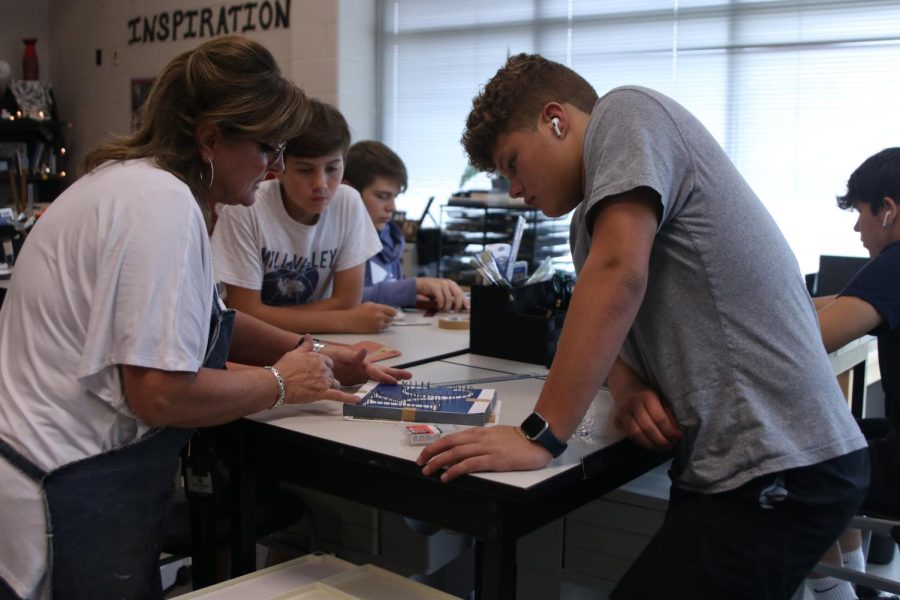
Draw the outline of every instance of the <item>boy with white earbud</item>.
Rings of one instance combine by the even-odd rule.
[[[439,474],[443,482],[472,471],[539,469],[561,453],[607,376],[616,425],[633,443],[674,453],[670,498],[664,523],[612,592],[613,599],[686,598],[789,599],[818,559],[844,529],[861,502],[869,476],[865,441],[847,408],[820,339],[814,311],[793,254],[770,215],[709,132],[685,108],[658,92],[637,86],[618,87],[599,98],[592,86],[571,69],[536,55],[513,55],[474,99],[462,139],[471,163],[481,170],[499,172],[510,180],[510,193],[554,218],[573,211],[570,240],[578,276],[552,366],[532,414],[520,425],[470,429],[443,437],[423,451],[418,460],[425,475]]]
[[[871,467],[870,487],[862,506],[863,510],[895,517],[900,516],[900,219],[898,214],[900,195],[900,148],[888,148],[868,158],[850,175],[846,194],[838,199],[839,208],[858,211],[858,218],[854,228],[860,235],[862,243],[872,258],[838,295],[814,298],[825,349],[830,352],[865,334],[877,335],[881,381],[885,396],[885,418],[862,419],[860,425],[869,442],[868,450]],[[847,531],[823,559],[830,564],[843,564],[864,572],[865,566],[859,530]],[[841,600],[857,597],[851,583],[834,578],[812,576],[806,580],[816,600]]]

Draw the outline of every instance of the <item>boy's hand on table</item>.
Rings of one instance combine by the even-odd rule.
[[[489,427],[473,427],[464,431],[445,436],[423,449],[416,461],[422,468],[423,475],[430,476],[443,468],[447,469],[440,477],[441,481],[448,482],[463,474],[484,471],[514,471],[538,469],[546,465],[552,458],[549,452],[539,444],[529,441],[518,426],[498,426]]]
[[[347,310],[347,319],[350,333],[378,333],[385,330],[392,322],[396,315],[396,309],[386,305],[370,302],[365,302]]]
[[[440,311],[457,311],[470,309],[469,302],[460,286],[453,281],[448,279],[425,277],[416,277],[416,288],[417,300],[424,301],[429,300],[433,302],[436,309]]]
[[[632,441],[645,448],[653,450],[669,450],[682,439],[682,432],[669,408],[654,390],[646,388],[620,397],[614,396],[614,422],[617,429],[622,432]]]

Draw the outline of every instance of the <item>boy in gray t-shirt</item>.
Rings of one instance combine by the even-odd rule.
[[[446,437],[424,450],[419,460],[426,475],[446,467],[444,481],[474,470],[538,469],[559,453],[606,377],[614,398],[616,425],[633,441],[647,448],[674,450],[673,482],[666,522],[614,591],[613,598],[685,597],[788,598],[859,506],[869,477],[864,440],[846,406],[823,350],[814,312],[795,259],[773,220],[710,134],[688,111],[667,97],[642,87],[621,87],[598,99],[591,85],[568,68],[535,55],[514,55],[475,99],[462,140],[474,167],[508,176],[511,193],[553,217],[574,210],[570,240],[579,276],[552,368],[532,415],[519,427],[477,428]]]

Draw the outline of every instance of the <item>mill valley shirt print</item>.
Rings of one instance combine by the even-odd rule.
[[[264,304],[275,306],[288,306],[304,304],[310,301],[320,282],[333,268],[337,254],[337,248],[312,252],[309,256],[301,256],[268,249],[264,247],[260,250],[265,272],[262,285],[261,298]]]

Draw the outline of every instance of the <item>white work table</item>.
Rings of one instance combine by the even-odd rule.
[[[375,334],[337,334],[325,333],[315,336],[325,342],[333,341],[344,344],[351,344],[362,341],[375,341],[389,347],[399,350],[402,355],[380,361],[376,364],[387,366],[413,365],[466,352],[469,347],[469,329],[457,330],[440,328],[437,321],[440,317],[449,315],[440,313],[432,317],[425,317],[422,313],[404,312],[402,320],[388,327],[385,331]]]
[[[866,416],[865,402],[867,384],[878,381],[878,377],[869,377],[867,368],[870,355],[877,353],[877,337],[867,335],[852,341],[828,355],[834,374],[840,378],[845,373],[849,372],[850,378],[847,393],[851,411],[855,418],[860,418]]]
[[[477,473],[444,484],[435,476],[425,477],[415,462],[422,447],[408,445],[403,423],[344,419],[340,403],[320,402],[302,406],[284,406],[241,419],[228,434],[231,447],[240,448],[236,508],[232,515],[238,536],[233,547],[233,575],[239,575],[255,569],[254,509],[255,496],[253,484],[256,478],[289,480],[308,488],[416,519],[477,538],[478,598],[516,598],[517,541],[523,536],[640,476],[666,460],[667,454],[646,451],[626,441],[612,426],[611,401],[605,389],[599,393],[592,406],[593,427],[580,428],[565,453],[542,469],[521,472]],[[378,364],[414,364],[409,369],[417,380],[435,383],[475,381],[474,387],[490,387],[498,390],[500,424],[517,425],[531,412],[542,387],[547,367],[468,353],[468,330],[440,330],[435,318],[427,325],[394,327],[378,335],[335,336],[323,334],[322,339],[349,343],[369,339],[400,349],[403,355]],[[855,345],[831,356],[836,370],[852,351],[862,353]],[[195,561],[211,562],[216,551],[209,545]],[[460,430],[462,426],[439,425],[447,431]],[[407,320],[427,319],[407,314]]]
[[[479,598],[515,598],[516,542],[521,537],[637,477],[660,463],[665,457],[622,441],[622,436],[612,428],[608,416],[611,403],[606,392],[600,392],[593,408],[595,424],[584,436],[576,435],[566,452],[543,469],[520,472],[482,473],[464,476],[445,484],[436,477],[425,477],[415,462],[422,448],[409,445],[401,423],[343,419],[341,404],[319,402],[303,406],[285,406],[253,415],[236,423],[228,433],[230,447],[240,448],[237,512],[232,515],[239,538],[233,549],[233,576],[249,572],[255,567],[255,547],[251,516],[254,512],[254,478],[292,480],[308,488],[420,520],[475,537],[479,547]],[[533,377],[511,378],[539,365],[504,364],[482,356],[493,369],[438,360],[410,368],[415,379],[433,382],[476,380],[498,377],[505,380],[476,385],[496,389],[501,405],[499,417],[500,424],[518,424],[531,412],[544,380]],[[214,549],[209,545],[194,561],[213,561]],[[476,363],[482,359],[473,356],[461,360]]]
[[[341,404],[324,401],[306,405],[288,405],[249,416],[251,420],[347,446],[413,462],[421,451],[421,447],[408,445],[404,431],[406,423],[343,418]],[[527,489],[570,469],[580,469],[582,457],[622,440],[622,435],[615,430],[609,417],[612,404],[608,392],[601,390],[589,414],[595,423],[590,434],[573,436],[566,451],[545,468],[532,471],[473,474],[473,477],[523,489]],[[501,405],[499,422],[503,424],[518,425],[530,414],[543,384],[543,379],[528,378],[482,383],[478,383],[476,387],[496,389]],[[414,379],[436,383],[491,379],[499,374],[494,371],[439,361],[410,368]],[[450,432],[462,430],[464,426],[440,424],[443,430]]]
[[[538,377],[545,377],[549,371],[547,367],[543,365],[532,363],[528,363],[476,354],[468,352],[454,356],[442,359],[443,362],[473,367],[511,374],[529,374]]]

